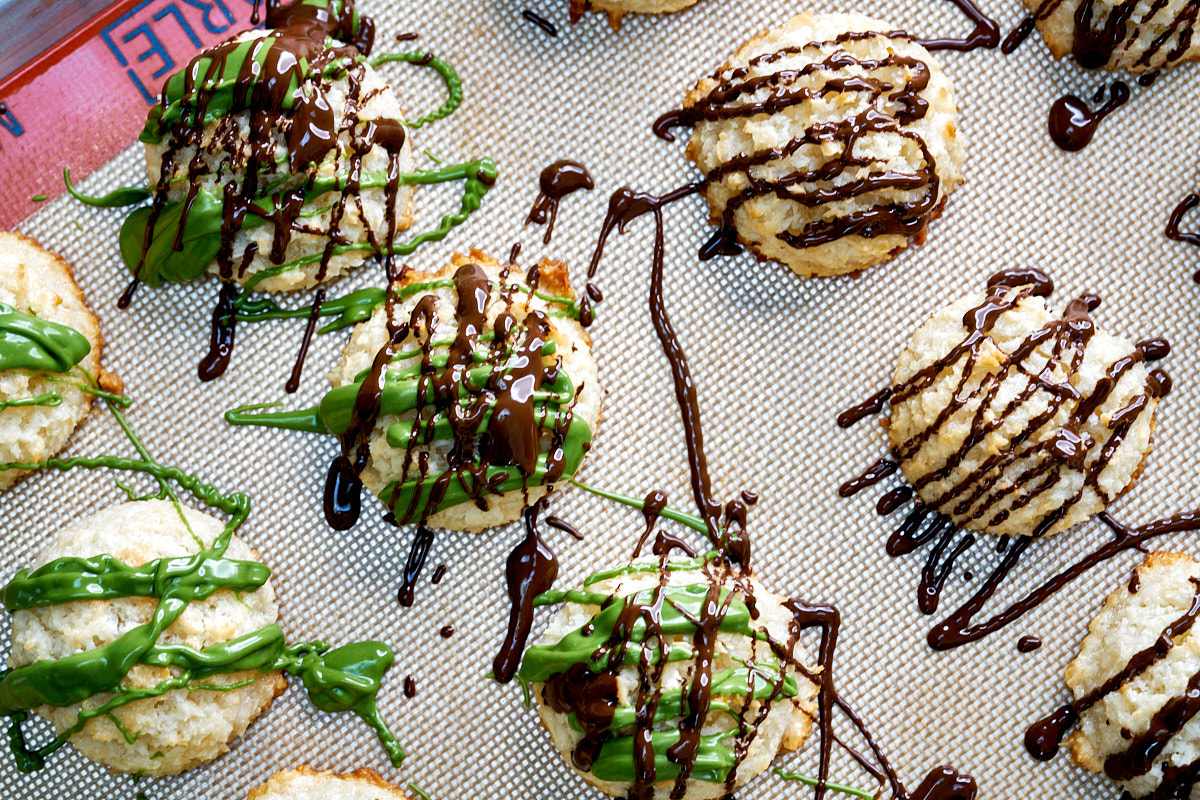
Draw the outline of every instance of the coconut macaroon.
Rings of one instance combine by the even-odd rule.
[[[1075,701],[1072,708],[1079,725],[1066,741],[1070,757],[1081,767],[1113,778],[1134,797],[1197,797],[1196,790],[1188,791],[1200,773],[1200,722],[1197,689],[1200,685],[1200,637],[1193,625],[1200,608],[1200,563],[1187,554],[1158,552],[1150,554],[1129,580],[1110,593],[1088,629],[1077,656],[1066,668],[1065,679]]]
[[[547,486],[576,473],[599,423],[602,394],[588,334],[578,322],[578,308],[564,263],[545,260],[525,274],[478,251],[455,255],[438,272],[407,271],[390,290],[393,300],[356,328],[330,378],[334,388],[322,401],[319,412],[328,431],[341,435],[351,461],[363,456],[361,482],[387,505],[399,522],[414,521],[456,530],[477,531],[518,519],[523,508],[546,494]],[[377,388],[381,371],[385,376],[375,419],[356,418],[354,410],[364,383]],[[359,442],[346,442],[347,431],[356,423],[371,425]]]
[[[268,782],[250,791],[247,800],[410,800],[410,796],[399,788],[385,781],[373,770],[363,769],[341,774],[328,771],[316,771],[304,765],[295,769],[280,772],[271,777]]]
[[[967,529],[999,535],[1049,535],[1063,531],[1096,515],[1133,483],[1150,448],[1156,406],[1171,384],[1166,374],[1145,364],[1170,352],[1165,341],[1153,339],[1138,343],[1101,331],[1090,317],[1100,298],[1088,294],[1057,307],[1048,300],[1053,285],[1043,273],[1027,270],[996,274],[985,291],[971,293],[939,311],[917,329],[899,358],[894,374],[887,431],[893,455],[921,502]]]
[[[569,0],[569,17],[572,23],[579,21],[587,11],[596,11],[606,13],[613,29],[619,29],[623,17],[628,13],[643,14],[661,14],[677,12],[695,5],[698,0]]]
[[[81,754],[114,770],[145,775],[171,775],[218,758],[287,685],[280,672],[239,671],[217,675],[160,695],[139,699],[90,720],[69,741]],[[222,533],[222,524],[211,516],[162,500],[123,503],[78,520],[61,529],[40,555],[43,563],[62,558],[114,557],[131,568],[151,561],[191,555],[213,542]],[[52,660],[67,659],[108,645],[151,621],[157,603],[141,596],[75,601],[14,611],[12,619],[12,648],[8,665],[14,669]],[[221,644],[274,623],[279,617],[274,592],[268,583],[253,591],[218,590],[207,597],[194,599],[158,639],[156,647],[182,646],[199,649]],[[113,695],[99,694],[78,704],[34,709],[52,722],[59,733],[69,730],[84,712],[104,703]],[[148,689],[180,673],[176,668],[139,663],[126,673],[122,689]],[[224,556],[229,559],[253,561],[251,549],[233,538]]]
[[[962,183],[964,152],[957,130],[957,106],[951,82],[927,50],[890,25],[858,14],[803,14],[748,41],[712,76],[704,78],[687,94],[681,111],[665,116],[655,127],[663,137],[674,124],[695,126],[686,153],[704,175],[703,190],[714,222],[722,227],[701,253],[732,254],[745,245],[761,257],[780,261],[802,276],[830,276],[856,271],[887,261],[911,244],[923,242],[928,221],[940,215],[950,192]]]
[[[205,271],[263,291],[299,290],[338,278],[393,242],[394,235],[411,225],[413,187],[388,178],[414,169],[402,105],[386,79],[350,48],[327,42],[326,36],[344,36],[338,14],[350,14],[353,4],[334,4],[325,17],[312,17],[321,3],[296,3],[277,12],[279,28],[247,31],[201,54],[164,85],[162,103],[153,109],[143,132],[149,181],[155,189],[154,205],[131,213],[122,236],[122,255],[128,267],[148,284],[199,277]],[[148,249],[141,234],[153,217],[157,223]],[[186,253],[170,246],[182,227]]]
[[[103,380],[110,388],[119,389],[115,377],[102,374],[100,363],[102,338],[98,320],[87,304],[68,263],[21,234],[0,232],[0,463],[41,462],[60,451],[91,408],[93,395],[80,388]],[[10,470],[0,472],[0,490],[9,487],[25,473]]]
[[[538,602],[563,602],[540,641],[526,651],[518,679],[533,686],[539,713],[557,751],[588,782],[609,796],[624,797],[632,790],[637,772],[633,744],[639,715],[653,714],[654,763],[639,766],[651,769],[652,781],[637,788],[639,797],[677,797],[700,800],[723,797],[767,769],[778,754],[799,749],[811,732],[818,687],[799,670],[795,617],[781,597],[766,590],[756,579],[728,574],[719,563],[673,557],[661,564],[657,558],[592,575],[577,592],[550,592]],[[697,666],[694,636],[714,581],[721,590],[721,616],[713,648],[708,713],[702,721],[694,760],[672,750],[682,739],[681,703],[686,708]],[[683,793],[677,792],[682,760],[692,764]],[[670,653],[664,665],[660,653]]]
[[[1114,0],[1024,0],[1040,32],[1054,55],[1060,58],[1071,54],[1083,67],[1144,73],[1169,68],[1200,59],[1200,37],[1196,36],[1199,19],[1194,3],[1189,0],[1135,0],[1131,3]]]

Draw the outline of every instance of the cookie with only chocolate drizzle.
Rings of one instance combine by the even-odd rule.
[[[1072,56],[1082,67],[1145,73],[1170,68],[1186,62],[1200,60],[1200,37],[1196,36],[1200,18],[1200,5],[1192,0],[1023,0],[1030,13],[1013,34],[1006,49],[1012,49],[1035,25],[1056,57]]]
[[[700,187],[719,230],[701,251],[702,257],[736,254],[744,245],[760,256],[780,261],[800,275],[836,275],[856,271],[887,261],[912,243],[923,243],[928,223],[941,214],[950,193],[963,181],[961,168],[965,155],[957,130],[957,107],[951,83],[929,52],[906,33],[860,14],[802,14],[744,44],[725,65],[690,90],[681,109],[663,116],[653,126],[657,134],[671,140],[674,126],[694,128],[686,153],[704,176]]]
[[[1119,782],[1127,798],[1153,798],[1161,800],[1192,797],[1200,775],[1200,647],[1200,633],[1194,626],[1200,611],[1200,564],[1188,554],[1155,551],[1110,593],[1091,622],[1078,654],[1066,668],[1066,683],[1072,695],[1070,702],[1028,728],[1026,746],[1037,759],[1052,758],[1066,733],[1066,748],[1075,764]]]
[[[994,275],[984,292],[968,295],[935,314],[916,331],[899,360],[892,381],[888,427],[892,469],[896,463],[921,503],[960,527],[998,535],[1047,536],[1072,527],[1102,511],[1132,484],[1150,450],[1155,408],[1170,386],[1166,374],[1145,364],[1169,353],[1167,342],[1153,338],[1137,344],[1101,331],[1090,316],[1100,298],[1085,294],[1054,310],[1048,301],[1053,283],[1036,269]]]

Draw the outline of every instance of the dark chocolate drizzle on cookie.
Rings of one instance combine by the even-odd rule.
[[[1140,18],[1134,18],[1139,4],[1131,0],[1112,4],[1112,9],[1104,19],[1098,19],[1096,0],[1075,0],[1071,53],[1080,66],[1091,69],[1105,68],[1118,55],[1138,55],[1132,66],[1138,71],[1173,66],[1186,56],[1196,32],[1200,6],[1193,2],[1185,3],[1176,16],[1168,19],[1169,4],[1162,0],[1153,3]],[[1042,0],[1034,12],[1024,18],[1004,44],[1004,52],[1011,53],[1030,34],[1035,26],[1057,12],[1066,0]],[[1141,52],[1137,53],[1139,42],[1148,26],[1160,31]]]
[[[1005,546],[1002,559],[970,599],[929,632],[927,640],[932,649],[946,650],[974,642],[1002,629],[1042,603],[1092,567],[1142,542],[1139,534],[1122,535],[1082,559],[1001,612],[983,622],[975,619],[1019,562],[1026,550],[1064,517],[1090,490],[1111,502],[1099,479],[1130,429],[1170,388],[1170,378],[1160,369],[1151,370],[1144,390],[1110,416],[1108,440],[1101,446],[1085,433],[1083,425],[1111,396],[1121,378],[1137,364],[1163,359],[1171,349],[1164,339],[1146,339],[1110,367],[1087,396],[1053,375],[1055,366],[1068,376],[1076,372],[1095,329],[1090,317],[1100,298],[1085,294],[1067,304],[1061,316],[1029,334],[1009,352],[991,350],[1000,363],[968,393],[965,384],[1000,317],[1028,297],[1049,297],[1054,283],[1038,269],[1001,271],[990,279],[984,301],[963,315],[968,335],[940,359],[839,416],[839,423],[853,424],[887,402],[898,403],[926,389],[949,370],[962,370],[948,402],[931,425],[895,447],[891,457],[898,463],[914,456],[965,404],[978,396],[981,402],[963,442],[944,465],[882,495],[876,507],[881,516],[893,514],[924,489],[949,478],[975,448],[1013,412],[1038,397],[1046,404],[1012,439],[1009,449],[983,457],[979,466],[935,496],[917,500],[887,541],[886,550],[891,557],[906,555],[932,543],[918,586],[918,606],[923,613],[933,614],[955,560],[976,542],[973,533],[960,532],[955,522],[993,526],[1047,494],[1058,484],[1060,464],[1085,473],[1082,486],[1041,518],[1030,535]],[[1002,380],[1017,373],[1028,377],[1028,385],[1000,407],[993,407]],[[842,487],[844,497],[873,483],[885,459]],[[1037,351],[1050,352],[1049,362],[1035,369],[1026,362]],[[1064,424],[1047,434],[1063,409],[1070,409]],[[1024,464],[1011,483],[1004,475],[1016,464]],[[993,422],[984,413],[991,406]]]
[[[746,186],[727,200],[722,211],[719,228],[700,250],[702,259],[742,252],[735,225],[738,209],[760,197],[773,196],[809,209],[884,192],[904,191],[904,200],[885,196],[867,209],[813,221],[798,229],[781,232],[778,237],[785,245],[800,249],[821,246],[848,236],[870,238],[896,234],[920,243],[929,220],[939,212],[944,200],[934,159],[925,140],[908,126],[926,116],[929,103],[922,95],[930,80],[930,67],[924,61],[889,51],[877,58],[857,56],[850,51],[855,44],[908,36],[900,32],[850,31],[828,41],[778,49],[752,58],[746,66],[718,70],[711,79],[716,85],[698,100],[658,118],[652,126],[656,136],[672,142],[673,128],[776,112],[832,94],[855,93],[865,97],[865,108],[847,119],[815,123],[784,146],[740,155],[709,171],[699,186],[700,192],[734,175],[742,176]],[[886,133],[910,141],[921,151],[923,163],[915,172],[893,170],[855,149],[865,135]],[[821,147],[833,143],[840,151],[813,170],[793,170],[779,177],[766,177],[762,171],[772,163],[782,164],[806,147]],[[753,70],[801,52],[818,52],[826,57],[802,68],[752,76]],[[867,175],[840,182],[839,177],[868,168]]]
[[[618,704],[617,675],[626,664],[636,665],[639,679],[634,693],[628,800],[646,800],[654,796],[656,782],[669,782],[671,799],[685,796],[704,745],[702,733],[713,698],[713,660],[720,630],[736,599],[756,618],[747,515],[758,496],[746,491],[725,504],[715,498],[708,469],[698,397],[689,364],[664,303],[664,206],[694,193],[693,185],[659,197],[624,188],[613,194],[593,259],[593,270],[614,227],[622,230],[637,217],[652,214],[655,226],[649,299],[651,320],[670,368],[685,438],[693,498],[713,555],[695,560],[705,594],[694,614],[671,605],[688,623],[692,664],[681,698],[677,726],[665,736],[654,724],[664,699],[660,681],[665,664],[663,620],[672,552],[691,553],[684,543],[656,526],[667,501],[664,492],[650,492],[641,504],[645,526],[634,555],[648,542],[657,561],[649,564],[657,573],[656,586],[634,596],[608,599],[603,608],[620,603],[616,618],[608,621],[606,639],[585,661],[554,671],[543,681],[543,699],[553,709],[574,715],[584,733],[571,758],[580,770],[591,770],[609,736]],[[731,739],[732,765],[724,772],[725,796],[730,797],[738,782],[738,770],[773,703],[785,701],[785,679],[787,671],[818,686],[817,725],[820,735],[820,764],[814,795],[819,800],[827,797],[832,748],[842,740],[833,732],[834,719],[839,713],[868,744],[870,757],[849,749],[852,758],[880,783],[880,791],[897,800],[971,800],[977,794],[974,780],[946,766],[932,770],[914,792],[906,789],[861,720],[836,689],[834,663],[841,622],[840,613],[831,606],[792,599],[785,606],[793,613],[787,641],[778,641],[763,630],[756,635],[756,647],[766,647],[781,666],[776,676],[760,675],[767,688],[765,697],[742,704]],[[806,667],[795,651],[808,632],[819,633],[817,668]],[[590,635],[595,631],[590,622],[579,634]],[[659,774],[661,763],[670,765],[669,775]],[[720,780],[707,772],[704,780]]]
[[[1098,686],[1031,725],[1025,735],[1025,746],[1031,756],[1040,761],[1050,760],[1056,755],[1064,737],[1080,720],[1084,713],[1108,696],[1145,673],[1168,656],[1178,641],[1191,631],[1200,613],[1200,580],[1192,578],[1194,593],[1187,609],[1168,624],[1150,645],[1135,653],[1123,667]],[[1200,673],[1196,673],[1189,680],[1183,693],[1167,700],[1152,717],[1145,730],[1126,737],[1126,749],[1106,756],[1103,767],[1106,776],[1118,781],[1128,781],[1148,773],[1172,739],[1200,710]],[[1164,764],[1162,782],[1150,796],[1157,798],[1187,797],[1200,775],[1200,761],[1180,766]],[[1138,538],[1158,535],[1166,531],[1154,529],[1194,530],[1200,523],[1195,511],[1136,530],[1113,525],[1118,537]]]

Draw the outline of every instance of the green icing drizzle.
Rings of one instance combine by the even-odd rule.
[[[87,195],[79,191],[72,182],[69,168],[64,168],[63,173],[65,187],[70,196],[83,204],[96,207],[111,208],[133,205],[146,201],[152,197],[152,193],[148,188],[136,186],[120,187],[104,195],[98,196]]]
[[[63,398],[56,392],[45,392],[28,397],[9,400],[0,400],[0,411],[18,407],[55,407],[61,404]]]
[[[72,327],[42,319],[0,302],[0,370],[23,369],[46,372],[65,373],[84,359],[92,348],[88,339]]]
[[[529,646],[517,678],[524,684],[542,683],[580,663],[595,673],[609,668],[611,655],[606,648],[628,603],[647,605],[653,602],[657,589],[646,589],[625,598],[584,589],[546,591],[534,601],[540,606],[566,602],[599,607],[599,611],[586,623],[554,643]],[[769,657],[713,673],[710,714],[726,714],[737,719],[738,711],[726,698],[745,699],[751,692],[758,701],[777,696],[789,699],[798,696],[797,678],[783,673],[775,660]],[[590,771],[597,779],[616,782],[634,781],[633,741],[631,734],[638,711],[630,704],[617,704],[610,725],[610,737],[604,741]],[[659,608],[662,634],[682,636],[694,633],[709,588],[706,583],[666,586]],[[727,740],[737,735],[735,729],[700,736],[693,778],[711,783],[723,783],[737,759]],[[762,639],[743,600],[722,589],[721,603],[728,601],[728,612],[720,619],[721,632]],[[668,749],[678,741],[679,730],[672,728],[653,732],[656,780],[674,780],[679,768],[665,756]],[[664,653],[656,647],[643,654],[639,648],[624,648],[623,664],[636,664],[644,655],[652,665],[664,657],[669,661],[691,660],[695,655],[690,644],[671,644]],[[656,724],[680,718],[686,711],[686,701],[682,687],[663,691],[655,712]],[[596,573],[583,580],[584,588],[621,575],[658,571],[659,563],[646,561]],[[670,561],[668,571],[694,571],[718,556],[713,552],[699,558]],[[646,636],[646,623],[640,616],[625,637],[631,643],[643,643]],[[638,501],[626,497],[627,504],[638,505]],[[569,721],[578,728],[573,715]]]
[[[188,207],[179,199],[164,204],[155,222],[153,234],[142,260],[145,231],[153,212],[151,206],[142,206],[129,213],[123,222],[119,236],[120,253],[125,266],[148,286],[156,287],[168,282],[182,282],[202,277],[220,249],[223,212],[223,200],[207,188],[200,187]],[[459,211],[443,216],[436,227],[393,246],[391,252],[396,255],[409,255],[424,243],[441,240],[479,208],[483,197],[495,182],[498,173],[494,163],[486,158],[431,170],[403,173],[396,177],[400,185],[425,185],[462,180],[464,185]],[[255,272],[245,283],[248,290],[267,279],[321,261],[323,253],[314,253]],[[253,205],[260,213],[246,214],[241,230],[249,231],[264,225],[275,211],[278,192],[258,198]],[[306,189],[305,197],[308,202],[328,192],[344,188],[345,177],[316,178]],[[388,184],[387,174],[366,173],[358,184],[361,189],[382,188]],[[335,245],[333,255],[349,252],[372,252],[377,248],[369,242]],[[175,246],[177,239],[183,244],[178,250]]]
[[[279,404],[265,403],[240,406],[224,413],[228,424],[261,426],[341,436],[348,429],[356,400],[366,376],[365,371],[353,382],[330,390],[317,406],[293,410],[274,410]],[[393,366],[388,369],[380,399],[379,416],[402,416],[433,403],[434,393],[421,374],[421,349],[414,348],[394,354]],[[564,370],[532,395],[535,421],[543,431],[552,429],[575,400],[576,386]],[[393,509],[413,509],[414,516],[427,509],[436,482],[416,474],[403,483],[391,482],[380,493],[380,500]],[[482,477],[494,492],[501,493],[544,483],[548,456],[542,452],[532,473],[525,476],[517,466],[489,466]],[[582,419],[573,415],[562,438],[563,474],[567,479],[577,471],[593,435],[590,426]],[[487,350],[476,350],[473,361],[481,366],[466,370],[459,396],[465,408],[472,400],[467,387],[480,388],[495,375],[495,368],[486,364]],[[458,480],[450,482],[436,508],[427,510],[431,514],[471,500],[471,488]],[[436,279],[407,285],[393,292],[399,302],[416,295],[454,287],[453,279]],[[408,447],[413,421],[403,418],[388,425],[385,435],[390,446],[399,449]],[[533,294],[560,309],[559,316],[578,316],[578,306],[572,299],[533,290]],[[439,411],[432,420],[422,420],[422,428],[432,430],[435,439],[448,439],[453,436],[445,411]],[[429,359],[432,368],[444,368],[448,360],[445,352],[433,352]],[[293,311],[264,306],[264,314],[298,315],[306,310]],[[477,429],[480,434],[487,431],[495,407],[489,409]],[[454,339],[433,339],[431,348],[447,348]],[[548,357],[556,352],[556,344],[547,341],[540,354]],[[531,288],[521,283],[511,283],[504,288],[529,293]],[[484,333],[477,338],[481,345],[494,341],[494,333]],[[339,322],[351,312],[339,308]],[[361,306],[353,306],[353,313],[361,313]],[[367,299],[383,299],[381,293]]]
[[[874,793],[861,789],[837,783],[826,781],[824,787],[831,791],[866,800],[876,800],[878,793]],[[805,774],[777,769],[773,771],[782,781],[797,782],[810,787],[814,787],[821,783],[818,779]]]
[[[334,321],[320,328],[317,333],[322,335],[346,328],[368,319],[386,298],[386,289],[369,286],[343,296],[324,300],[318,310],[321,317],[337,317]],[[270,298],[251,298],[243,294],[234,302],[238,321],[252,323],[278,319],[307,318],[311,315],[311,307],[283,308]]]
[[[250,514],[250,499],[241,492],[227,494],[179,469],[153,461],[116,407],[109,407],[141,457],[137,459],[115,456],[52,458],[42,463],[0,463],[0,470],[31,470],[110,469],[148,474],[159,482],[160,492],[143,498],[171,499],[181,512],[170,484],[180,487],[206,505],[230,516],[214,542],[193,555],[159,559],[134,568],[109,555],[59,558],[34,570],[20,570],[3,589],[2,598],[7,611],[47,607],[75,601],[143,597],[157,601],[151,620],[130,630],[106,645],[57,660],[45,660],[0,673],[0,714],[9,719],[8,739],[19,771],[28,772],[43,768],[45,760],[96,717],[115,719],[113,712],[126,704],[176,691],[232,691],[250,681],[217,682],[211,679],[242,671],[283,672],[300,679],[312,703],[323,712],[353,712],[374,730],[393,764],[399,766],[405,754],[381,716],[376,703],[381,681],[395,658],[387,644],[360,641],[333,649],[320,641],[288,645],[280,628],[275,624],[203,649],[159,642],[162,635],[193,601],[206,599],[218,591],[251,592],[266,584],[271,571],[259,562],[228,559],[224,555],[234,533]],[[97,707],[79,711],[73,724],[42,746],[30,747],[21,729],[31,710],[46,705],[65,708],[102,693],[112,696]],[[138,665],[172,668],[176,674],[149,688],[125,686],[125,677]],[[137,733],[120,730],[127,740]]]
[[[462,224],[481,204],[482,198],[495,183],[498,171],[491,159],[486,158],[452,165],[433,170],[403,173],[398,176],[399,185],[423,185],[463,180],[464,184],[459,210],[443,216],[436,227],[392,246],[390,250],[380,249],[368,242],[337,245],[332,248],[332,255],[340,255],[349,252],[371,252],[381,255],[389,254],[399,256],[409,255],[424,244],[443,240],[452,230]],[[323,253],[314,253],[255,272],[246,282],[246,289],[252,289],[264,280],[322,261]],[[379,180],[380,187],[386,184],[386,177]],[[370,188],[364,179],[363,188]]]

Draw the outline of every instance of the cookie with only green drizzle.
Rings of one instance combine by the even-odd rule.
[[[60,451],[91,409],[94,396],[85,389],[102,381],[111,388],[120,389],[115,377],[102,373],[100,359],[103,340],[97,318],[85,300],[68,263],[33,240],[18,233],[0,232],[0,463],[42,461]],[[14,471],[1,471],[0,491],[12,485],[25,473]]]

